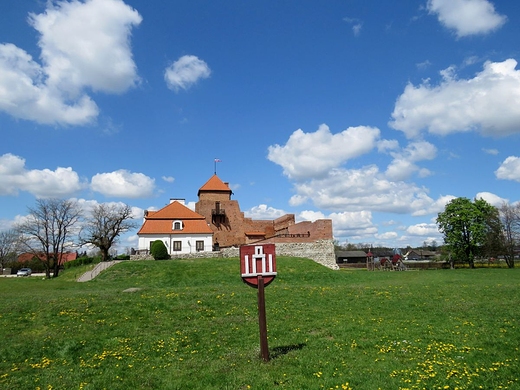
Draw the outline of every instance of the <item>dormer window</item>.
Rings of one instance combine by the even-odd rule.
[[[175,230],[182,230],[183,228],[183,226],[182,221],[174,221],[173,224],[172,229]]]

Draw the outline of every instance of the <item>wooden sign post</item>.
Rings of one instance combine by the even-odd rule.
[[[240,247],[241,275],[244,282],[250,286],[258,289],[258,308],[260,339],[260,351],[261,357],[265,362],[269,361],[269,356],[267,336],[267,329],[265,305],[265,295],[264,288],[273,281],[276,276],[276,265],[275,244],[264,244],[262,245],[245,245]]]

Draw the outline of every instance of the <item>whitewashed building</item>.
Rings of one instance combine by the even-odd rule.
[[[180,200],[171,200],[169,204],[163,208],[157,211],[145,211],[144,220],[143,224],[137,234],[139,238],[138,245],[139,252],[145,252],[150,250],[152,244],[155,240],[159,240],[163,241],[170,255],[208,251],[212,251],[213,247],[213,231],[208,225],[205,217],[193,211],[184,205],[184,201]]]

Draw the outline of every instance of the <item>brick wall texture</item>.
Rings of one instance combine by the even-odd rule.
[[[202,188],[199,192],[199,199],[195,206],[195,211],[204,216],[214,233],[213,242],[218,244],[222,248],[262,242],[286,243],[313,242],[320,240],[333,240],[332,221],[327,219],[319,220],[313,222],[307,221],[296,223],[294,214],[287,214],[274,220],[254,220],[250,218],[246,218],[240,208],[238,201],[231,199],[231,191],[221,191]]]

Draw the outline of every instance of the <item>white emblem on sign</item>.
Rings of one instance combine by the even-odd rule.
[[[273,272],[273,255],[271,254],[266,255],[263,251],[263,246],[255,246],[255,254],[250,257],[249,255],[245,255],[245,272],[240,276],[244,277],[269,276],[276,276],[277,272]]]

